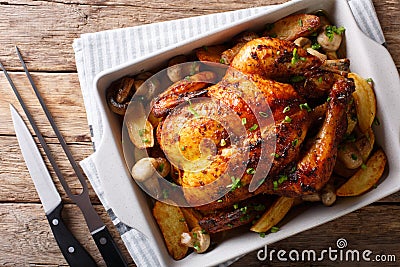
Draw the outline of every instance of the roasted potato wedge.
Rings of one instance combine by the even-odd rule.
[[[358,122],[361,132],[365,133],[371,126],[375,118],[376,112],[376,99],[375,94],[370,84],[366,80],[355,73],[349,73],[348,77],[353,79],[355,84],[355,90],[353,94],[353,97],[355,101],[357,113]]]
[[[260,233],[265,232],[269,230],[284,218],[291,208],[294,202],[294,198],[290,198],[281,196],[272,205],[250,229],[252,231]]]
[[[319,17],[315,15],[305,14],[296,14],[294,15],[290,15],[282,19],[281,19],[270,25],[269,29],[264,32],[264,36],[269,36],[290,41],[293,41],[300,37],[306,37],[316,31],[320,26],[320,21]]]
[[[134,110],[132,111],[128,109],[128,112],[126,114],[125,122],[128,132],[130,139],[135,146],[140,149],[148,148],[154,146],[154,141],[153,126],[146,118],[144,108],[141,102],[136,102],[134,108]]]
[[[224,45],[217,45],[213,46],[206,46],[196,49],[196,55],[199,60],[205,62],[203,61],[208,62],[221,63],[221,56],[222,54],[228,47]]]
[[[362,137],[361,137],[356,140],[355,145],[359,151],[360,154],[364,162],[367,161],[368,158],[374,146],[375,138],[375,136],[373,130],[370,128],[369,128]]]
[[[201,228],[199,224],[199,220],[201,219],[202,215],[197,211],[192,208],[186,207],[182,207],[181,210],[188,225],[190,229],[195,229],[193,228],[199,227]]]
[[[181,259],[186,256],[189,248],[181,243],[181,237],[182,233],[186,233],[190,232],[183,213],[180,208],[181,207],[171,205],[158,201],[157,201],[153,208],[153,215],[155,218],[163,235],[169,254],[171,255],[173,259],[177,260]]]
[[[386,156],[382,149],[378,149],[370,158],[367,162],[365,167],[360,169],[345,183],[336,190],[336,196],[357,196],[367,191],[377,184],[383,173],[387,160]]]

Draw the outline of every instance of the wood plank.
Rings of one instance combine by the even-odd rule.
[[[18,45],[23,52],[30,69],[46,71],[76,71],[72,44],[74,39],[85,33],[138,25],[213,13],[285,2],[284,0],[260,1],[253,2],[245,1],[232,2],[214,0],[210,2],[205,0],[178,2],[148,0],[144,6],[142,1],[108,1],[99,3],[95,1],[65,1],[61,2],[41,1],[19,1],[15,0],[0,4],[1,9],[0,16],[0,30],[4,37],[0,39],[0,57],[7,68],[12,69],[21,69],[14,50],[14,45]],[[377,13],[382,23],[388,46],[398,68],[400,67],[400,35],[400,23],[396,20],[387,14],[399,14],[399,0],[388,0],[382,1],[374,0]]]
[[[161,1],[152,0],[146,1],[146,5],[139,1],[130,3],[130,1],[112,2],[81,1],[76,2],[16,1],[10,1],[6,3],[0,3],[1,10],[0,21],[5,22],[0,24],[0,31],[8,38],[0,38],[0,44],[3,48],[0,52],[0,57],[8,69],[20,69],[13,46],[18,45],[23,52],[27,62],[32,70],[53,71],[74,71],[75,67],[72,45],[74,39],[85,33],[124,27],[129,27],[144,24],[208,14],[255,6],[254,3],[243,1],[233,4],[226,2],[214,1],[210,4],[205,0],[177,3],[171,6],[170,1]],[[274,0],[270,3],[280,3],[285,1]],[[209,7],[204,9],[198,7]],[[256,4],[261,5],[261,2]]]
[[[24,160],[19,148],[17,140],[15,136],[2,136],[0,144],[0,157],[1,161],[0,174],[1,185],[0,190],[0,202],[32,202],[39,203],[40,201],[37,195],[32,179],[31,179]],[[49,147],[64,176],[68,182],[73,192],[80,192],[81,186],[78,180],[75,176],[73,170],[64,154],[60,145],[54,143],[54,138],[51,140],[53,144],[49,143]],[[92,153],[92,148],[89,142],[84,144],[70,144],[69,147],[73,156],[77,162],[81,161]],[[50,165],[46,157],[45,162],[49,169],[58,190],[65,201],[70,202]],[[98,199],[88,180],[87,179],[91,201],[94,203],[99,203]],[[40,148],[42,155],[44,155],[44,151]],[[46,137],[46,141],[50,140]]]
[[[397,243],[392,241],[400,239],[400,225],[397,215],[400,211],[400,206],[383,205],[381,206],[369,206],[321,226],[299,234],[268,246],[268,248],[277,250],[282,249],[288,251],[295,249],[300,251],[310,249],[320,251],[329,247],[336,248],[336,241],[340,238],[345,238],[348,243],[348,249],[364,250],[369,249],[375,254],[394,254],[398,260],[400,256]],[[6,204],[0,204],[0,239],[2,243],[0,250],[0,266],[29,266],[33,265],[48,266],[64,266],[65,262],[53,238],[42,209],[38,204]],[[100,263],[100,256],[92,240],[88,238],[89,234],[87,228],[83,227],[84,219],[75,205],[66,205],[64,217],[74,233],[95,259]],[[288,262],[280,262],[276,259],[271,263],[267,261],[262,262],[257,259],[257,250],[236,261],[232,266],[271,266],[287,266]],[[96,206],[96,210],[105,220],[107,216],[102,206]],[[114,237],[118,235],[108,219],[106,223]],[[327,261],[318,262],[318,266],[331,266],[333,262]],[[120,240],[116,239],[124,254],[128,255]],[[364,227],[367,220],[369,227]],[[101,262],[100,266],[105,266]]]
[[[257,259],[258,250],[251,252],[230,266],[232,267],[247,266],[336,266],[370,266],[398,266],[398,261],[400,258],[400,254],[397,241],[400,237],[400,225],[397,214],[399,211],[399,206],[386,205],[382,206],[369,206],[321,226],[299,234],[289,238],[267,246],[269,251],[275,250],[272,262],[267,258],[264,262]],[[305,262],[287,262],[279,261],[276,256],[277,251],[284,250],[288,253],[293,250],[301,251],[308,250],[314,250],[318,253],[325,249],[338,249],[336,243],[339,238],[344,238],[347,242],[347,247],[342,250],[357,250],[361,251],[368,250],[372,251],[371,260],[376,255],[395,255],[397,262],[386,262],[379,265],[366,265],[368,262],[362,262],[330,261],[326,253],[323,261]],[[288,258],[288,254],[284,255]]]
[[[35,81],[36,85],[49,109],[56,123],[67,143],[90,142],[90,134],[78,78],[77,73],[32,73],[33,80]],[[47,121],[46,117],[40,106],[25,74],[19,73],[9,73],[17,88],[33,116],[43,136],[55,137],[50,125]],[[0,135],[15,135],[13,127],[8,103],[12,103],[26,122],[28,121],[13,92],[4,75],[0,75],[0,114],[3,114],[0,118]],[[30,128],[32,133],[34,131]]]
[[[68,266],[59,249],[54,239],[41,205],[37,204],[0,204],[0,239],[3,243],[0,247],[0,266]],[[105,266],[98,251],[94,242],[90,237],[90,233],[86,226],[84,219],[78,207],[71,204],[65,206],[63,214],[66,223],[77,238],[99,264],[99,266]],[[130,263],[134,262],[128,257],[128,253],[111,222],[102,206],[96,204],[95,209],[104,220],[112,235],[115,239],[119,247]]]

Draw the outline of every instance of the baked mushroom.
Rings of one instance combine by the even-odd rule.
[[[305,37],[301,37],[297,38],[294,42],[298,47],[301,47],[306,49],[310,47],[311,47],[312,43],[311,40]]]
[[[135,80],[134,84],[136,92],[136,95],[145,97],[148,100],[150,100],[154,97],[160,86],[160,81],[156,77],[152,77],[154,75],[150,72],[144,72],[135,76]]]
[[[134,88],[134,79],[129,77],[125,77],[113,83],[107,90],[106,96],[108,105],[111,110],[115,113],[120,115],[124,115],[128,106],[129,102],[135,91]]]
[[[180,55],[170,59],[170,60],[168,64],[167,75],[172,82],[176,82],[181,80],[187,76],[190,76],[195,74],[199,72],[200,67],[200,63],[198,62],[191,62],[186,64],[182,64],[188,61],[188,58],[184,55]]]
[[[206,251],[210,245],[210,235],[205,232],[204,230],[199,227],[194,227],[190,233],[182,233],[181,238],[181,243],[189,247],[193,247],[196,252],[198,253],[202,253]]]
[[[330,206],[334,204],[336,200],[336,197],[335,188],[333,184],[334,183],[328,183],[321,191],[321,199],[322,203],[326,206]]]
[[[170,170],[170,163],[164,158],[156,158],[146,157],[148,158],[143,158],[136,162],[134,166],[132,167],[131,174],[133,178],[136,181],[144,185],[147,190],[157,197],[161,195],[161,189],[156,172],[161,176],[165,177],[169,174]]]
[[[341,44],[342,40],[342,32],[345,30],[342,27],[338,28],[335,26],[328,25],[326,26],[325,26],[323,31],[317,36],[317,40],[318,42],[321,46],[324,51],[328,52],[333,51],[337,51],[339,48]]]

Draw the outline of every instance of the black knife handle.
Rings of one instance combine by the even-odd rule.
[[[47,218],[54,236],[61,251],[66,260],[71,267],[79,266],[80,267],[87,267],[91,266],[96,267],[97,265],[95,261],[74,236],[66,226],[63,221],[61,215],[62,208],[63,207],[61,202],[50,214],[46,215]]]
[[[104,227],[104,228],[92,234],[92,236],[107,266],[108,267],[119,267],[128,266],[128,265],[121,253],[112,237],[107,228],[108,227]]]

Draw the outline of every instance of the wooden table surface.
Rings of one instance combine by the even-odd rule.
[[[92,153],[92,147],[72,47],[73,40],[84,33],[130,26],[251,7],[285,2],[284,0],[248,1],[217,0],[160,1],[120,0],[98,1],[69,0],[49,1],[11,0],[0,2],[0,60],[10,72],[34,116],[57,161],[66,177],[72,177],[72,172],[45,117],[24,76],[13,46],[18,45],[32,73],[33,78],[52,113],[76,160],[80,161]],[[67,265],[53,238],[40,202],[20,151],[12,125],[8,103],[13,103],[20,112],[21,109],[4,76],[0,74],[0,157],[1,161],[0,174],[0,266],[48,266]],[[361,250],[370,249],[377,253],[394,254],[400,263],[400,192],[334,221],[271,245],[271,249],[299,250],[310,249],[321,250],[336,246],[336,240],[342,237],[346,239],[352,248]],[[373,0],[387,41],[387,46],[399,70],[400,64],[400,0]],[[86,227],[82,227],[84,220],[78,209],[65,195],[59,183],[55,183],[66,203],[64,216],[78,238],[102,266],[104,265]],[[133,262],[94,192],[90,187],[90,196],[95,208],[112,231],[123,252],[132,264]],[[233,266],[283,266],[288,265],[277,262],[262,262],[257,259],[257,250],[236,262]],[[78,183],[71,181],[71,187],[79,188]],[[333,262],[323,262],[315,265],[329,265]]]

